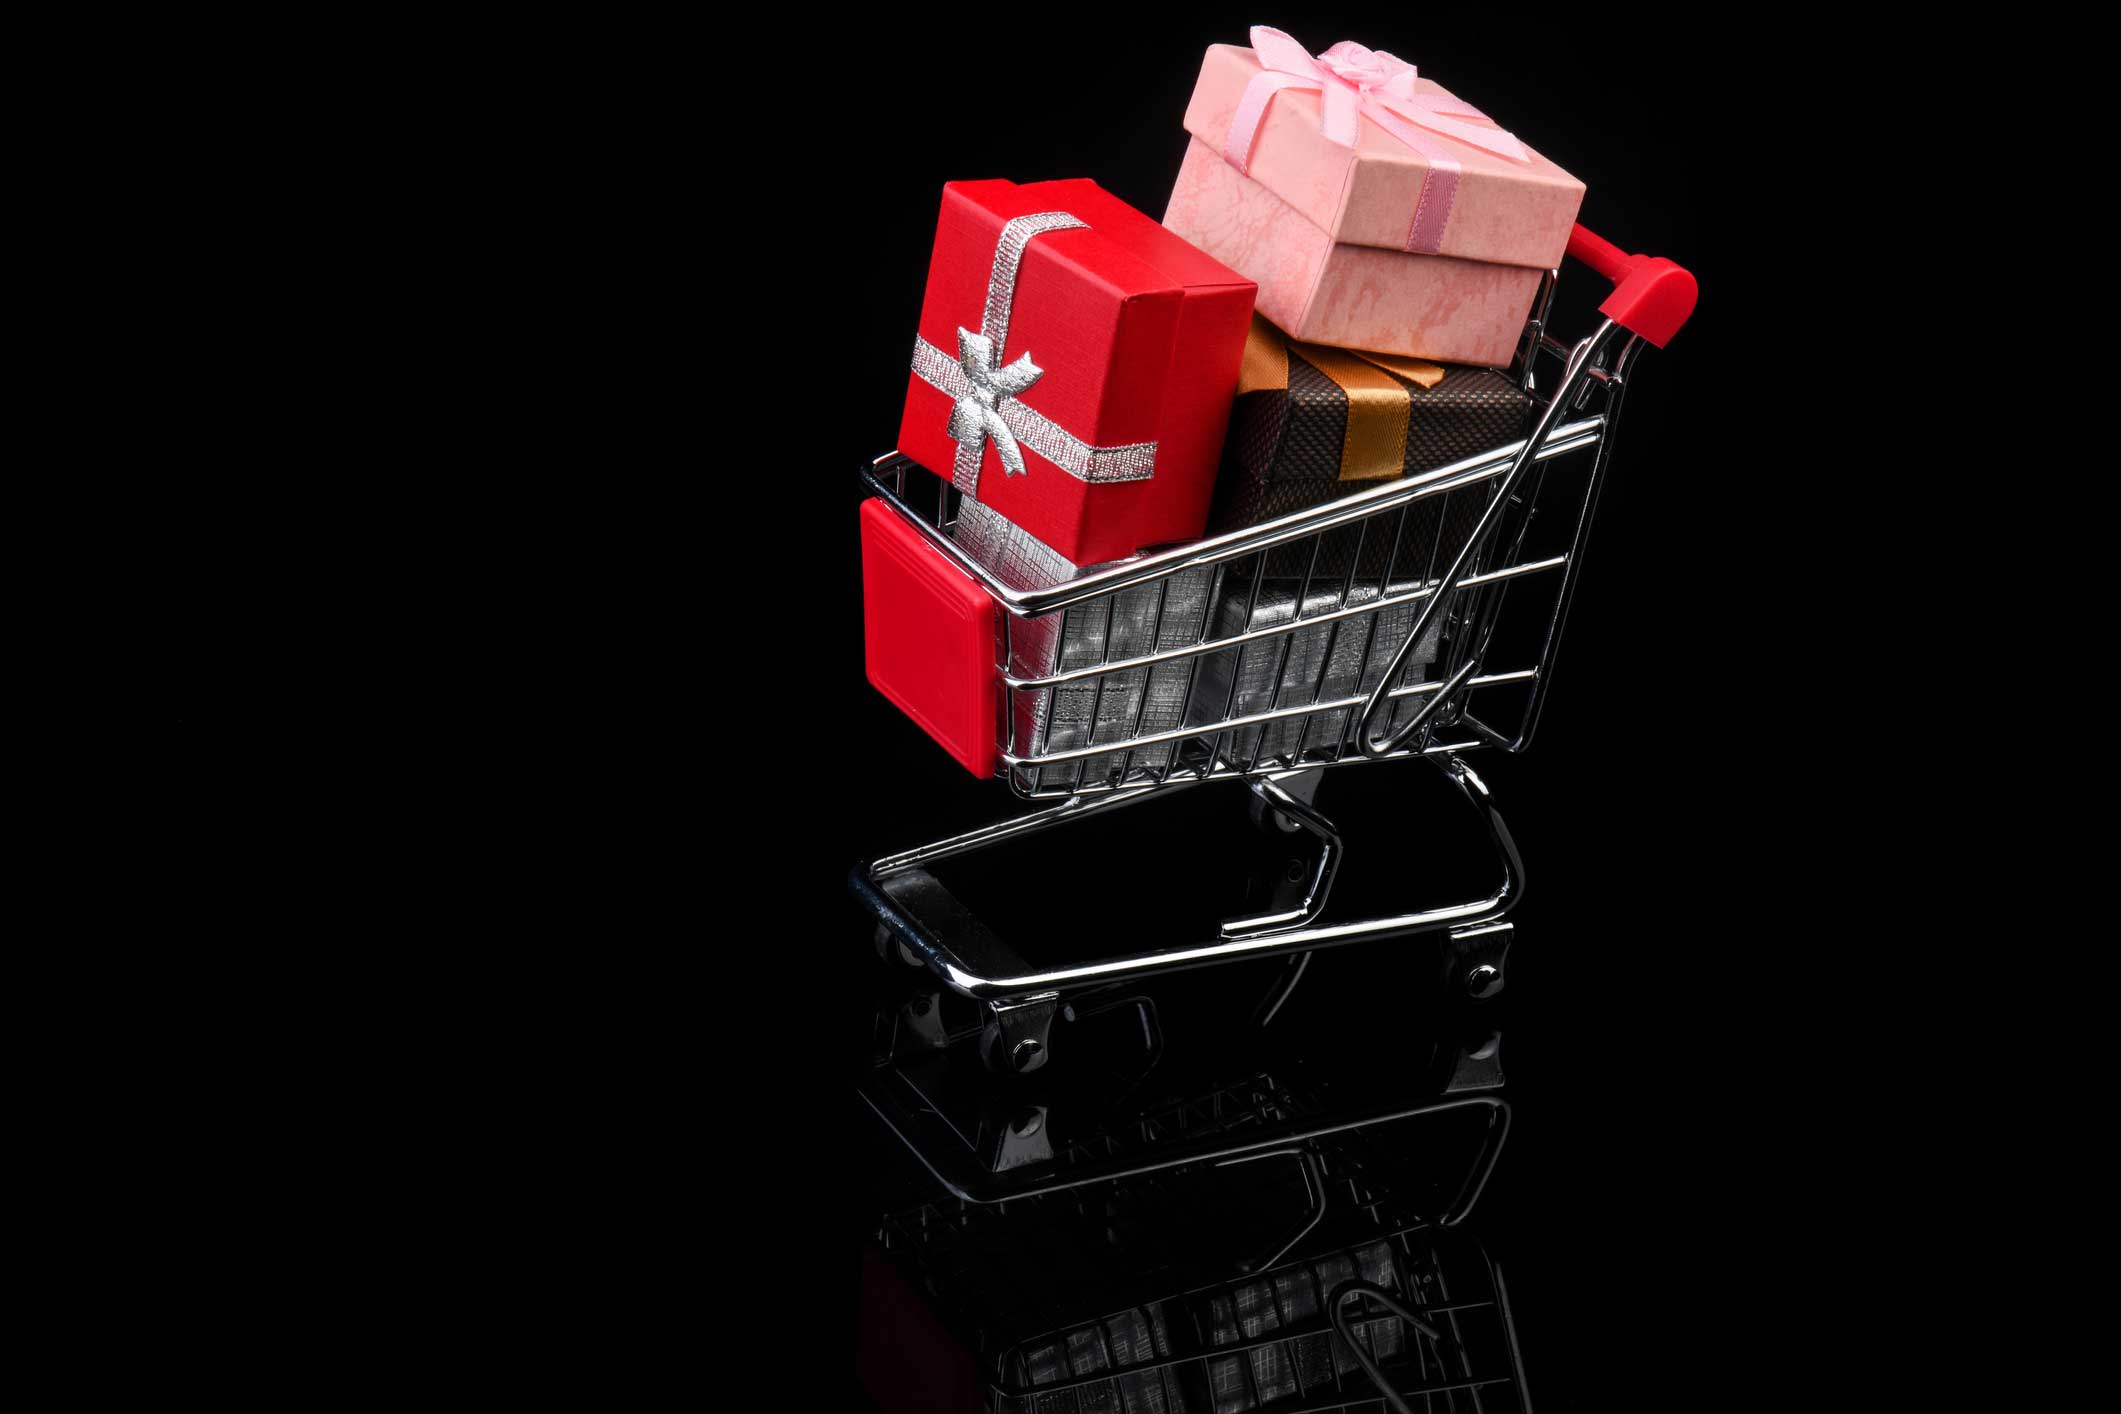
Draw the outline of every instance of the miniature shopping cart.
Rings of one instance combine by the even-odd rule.
[[[863,472],[869,491],[993,598],[1002,626],[997,651],[1000,771],[1020,796],[1059,804],[857,867],[851,887],[878,921],[880,945],[990,1008],[994,1065],[1021,1071],[1043,1063],[1053,1006],[1064,997],[1176,970],[1382,939],[1440,933],[1455,951],[1465,991],[1485,996],[1501,983],[1493,952],[1521,890],[1522,862],[1467,755],[1483,748],[1522,752],[1539,724],[1629,380],[1644,342],[1662,347],[1693,311],[1695,281],[1670,260],[1628,255],[1578,226],[1567,252],[1615,284],[1595,332],[1570,347],[1545,331],[1558,271],[1545,280],[1510,375],[1540,401],[1530,435],[1442,467],[1256,525],[1100,566],[1044,590],[1013,587],[959,543],[966,505],[949,484],[893,453]],[[1209,781],[1242,780],[1261,828],[1311,838],[1312,859],[1268,910],[1228,920],[1203,938],[1091,960],[1033,964],[958,902],[929,866]],[[1324,768],[1418,756],[1435,765],[1470,806],[1500,867],[1500,883],[1468,901],[1350,922],[1321,922],[1344,845],[1313,801]],[[1054,670],[1025,675],[1022,644],[1059,636],[1065,647]],[[1057,741],[1053,724],[1066,720],[1082,729]]]
[[[1263,1074],[1154,1109],[1069,1158],[1045,1192],[997,1206],[933,1196],[895,1208],[875,1228],[865,1314],[869,1350],[915,1359],[924,1390],[956,1384],[961,1405],[1000,1414],[1088,1411],[1221,1414],[1258,1408],[1345,1409],[1520,1410],[1530,1407],[1502,1277],[1460,1219],[1494,1158],[1487,1149],[1449,1209],[1436,1213],[1409,1157],[1423,1137],[1389,1118],[1295,1139],[1269,1137],[1304,1101]],[[1190,1130],[1197,1157],[1112,1173],[1112,1165],[1162,1129]]]

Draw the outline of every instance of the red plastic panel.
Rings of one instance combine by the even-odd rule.
[[[985,591],[883,501],[871,498],[861,508],[866,666],[869,681],[967,769],[984,778],[998,770],[996,739],[1000,691],[997,675],[997,605]]]

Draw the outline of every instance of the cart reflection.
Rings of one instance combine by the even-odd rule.
[[[864,1379],[882,1409],[1136,1414],[1190,1411],[1396,1409],[1509,1411],[1529,1408],[1506,1287],[1456,1201],[1435,1207],[1438,1167],[1464,1135],[1445,1135],[1434,1111],[1400,1115],[1290,1142],[1253,1142],[1308,1102],[1265,1075],[1141,1116],[1142,1154],[1191,1112],[1194,1144],[1232,1151],[1155,1167],[1138,1161],[1113,1178],[1088,1143],[1046,1168],[1048,1184],[1023,1196],[983,1204],[946,1192],[926,1172],[927,1196],[893,1208],[877,1223],[864,1277]]]

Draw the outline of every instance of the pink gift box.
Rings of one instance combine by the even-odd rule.
[[[1222,44],[1209,48],[1184,121],[1191,138],[1164,224],[1258,285],[1257,310],[1299,340],[1463,363],[1504,364],[1513,356],[1543,273],[1559,264],[1585,191],[1582,183],[1392,56],[1342,44],[1313,59],[1286,36],[1263,27],[1252,32],[1259,50]]]

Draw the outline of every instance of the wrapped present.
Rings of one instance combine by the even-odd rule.
[[[1215,1357],[1207,1361],[1208,1382],[1217,1412],[1254,1409],[1322,1387],[1331,1388],[1361,1367],[1336,1331],[1318,1331],[1341,1287],[1357,1279],[1388,1289],[1397,1288],[1391,1247],[1375,1241],[1352,1252],[1335,1252],[1310,1263],[1282,1268],[1252,1280],[1235,1283],[1208,1301],[1208,1333],[1211,1347],[1242,1344],[1251,1346],[1244,1354]],[[1380,1364],[1400,1356],[1407,1343],[1403,1322],[1395,1316],[1354,1320],[1350,1325],[1355,1337]],[[1272,1337],[1289,1328],[1312,1327],[1312,1333],[1277,1340]]]
[[[1014,620],[1010,626],[1009,667],[1015,677],[1036,677],[1198,643],[1207,622],[1214,570],[1185,570],[1160,582],[1130,588],[1048,615]],[[1181,661],[1121,672],[1060,687],[1014,693],[1013,722],[1018,754],[1029,755],[1094,746],[1182,726],[1192,663]],[[976,501],[962,502],[953,538],[1010,588],[1043,590],[1083,571]],[[1103,784],[1123,771],[1161,770],[1172,760],[1173,743],[1125,752],[1040,769],[1034,787]]]
[[[1176,1369],[1162,1302],[1127,1309],[1096,1324],[1075,1328],[1060,1337],[1029,1344],[1022,1353],[1025,1382],[1034,1393],[1024,1399],[1002,1398],[997,1414],[1046,1414],[1046,1410],[1062,1408],[1109,1411],[1113,1414],[1187,1414],[1191,1407]],[[1041,1399],[1035,1392],[1040,1387],[1110,1371],[1118,1372],[1113,1379],[1078,1386],[1069,1403],[1061,1405],[1062,1394]],[[1148,1370],[1126,1373],[1133,1366],[1150,1366]]]
[[[1185,117],[1189,145],[1164,224],[1258,284],[1257,309],[1293,337],[1318,343],[1471,364],[1503,365],[1514,355],[1543,274],[1559,264],[1584,193],[1584,184],[1391,54],[1344,41],[1314,57],[1287,34],[1261,25],[1250,31],[1254,47],[1210,47]]]
[[[1215,533],[1251,525],[1347,495],[1384,480],[1435,469],[1525,437],[1530,429],[1535,402],[1516,382],[1491,369],[1453,366],[1290,341],[1267,321],[1255,315],[1240,375],[1223,473],[1210,521]],[[1485,489],[1452,493],[1457,505],[1484,500]]]
[[[1366,615],[1355,615],[1206,655],[1194,687],[1186,721],[1198,724],[1364,695],[1375,689],[1391,659],[1411,633],[1425,601],[1417,599]],[[1301,576],[1261,580],[1256,594],[1246,580],[1232,579],[1220,599],[1213,638],[1221,638],[1310,618],[1385,598],[1384,581],[1341,575],[1314,579],[1298,604]],[[1292,764],[1311,752],[1335,757],[1342,742],[1352,740],[1361,718],[1359,708],[1341,709],[1236,729],[1219,737],[1219,752],[1226,763],[1247,768],[1285,758]],[[1424,683],[1437,659],[1443,617],[1437,617],[1403,667],[1394,686]],[[1395,730],[1418,713],[1426,698],[1415,696],[1395,701],[1384,722]],[[1420,585],[1419,578],[1390,581],[1390,593],[1398,596]]]
[[[1018,185],[994,179],[945,186],[898,447],[1077,566],[1110,561],[1151,545],[1198,537],[1206,519],[1254,294],[1254,284],[1086,179]]]

